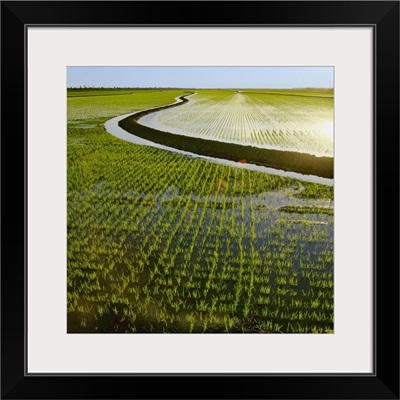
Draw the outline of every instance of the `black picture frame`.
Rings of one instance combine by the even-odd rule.
[[[399,1],[313,1],[201,2],[47,1],[43,2],[3,1],[1,5],[2,103],[1,138],[2,146],[2,174],[1,327],[1,396],[5,399],[111,399],[142,398],[155,399],[208,398],[267,399],[399,399],[399,137]],[[176,374],[119,375],[93,374],[80,375],[28,374],[26,361],[27,334],[26,330],[27,256],[27,191],[26,106],[26,28],[33,25],[68,26],[72,25],[105,26],[117,25],[170,26],[196,25],[201,26],[321,26],[347,26],[366,25],[374,28],[374,178],[374,358],[373,373],[369,374]]]

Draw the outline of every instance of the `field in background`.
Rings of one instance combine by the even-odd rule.
[[[282,90],[278,91],[258,90],[199,90],[195,95],[190,97],[190,102],[182,106],[149,114],[139,120],[140,124],[160,130],[182,135],[271,149],[302,152],[320,156],[333,156],[333,90]]]
[[[67,192],[68,244],[67,275],[68,289],[68,332],[303,332],[333,332],[333,188],[253,171],[239,167],[229,167],[152,148],[126,143],[105,132],[104,122],[114,116],[174,102],[176,97],[185,94],[183,90],[107,92],[90,91],[68,94],[68,181]],[[255,99],[269,95],[255,94],[248,98]]]

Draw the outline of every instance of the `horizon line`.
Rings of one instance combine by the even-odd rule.
[[[147,86],[143,87],[137,86],[85,86],[71,86],[66,89],[181,89],[185,90],[190,89],[213,90],[240,90],[255,89],[278,90],[306,89],[334,89],[334,87],[325,87],[321,86],[317,87],[293,87],[289,88],[277,87],[229,87],[225,88],[219,87],[189,87],[159,86]]]

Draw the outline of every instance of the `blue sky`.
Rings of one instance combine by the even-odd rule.
[[[285,88],[308,87],[333,88],[333,67],[67,67],[67,87],[78,87],[82,86],[93,87],[162,87],[199,88]]]

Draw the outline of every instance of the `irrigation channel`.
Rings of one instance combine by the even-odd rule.
[[[106,121],[104,125],[107,132],[116,137],[135,144],[154,147],[176,153],[183,154],[190,157],[208,160],[216,163],[254,170],[266,173],[298,179],[304,181],[323,184],[333,186],[333,159],[329,157],[317,157],[309,154],[286,151],[272,150],[230,143],[226,143],[174,134],[157,130],[140,124],[139,119],[149,114],[185,104],[189,105],[195,101],[191,98],[195,93],[174,98],[176,102],[159,107],[154,107],[118,116]],[[247,160],[245,163],[239,162],[243,159]]]

